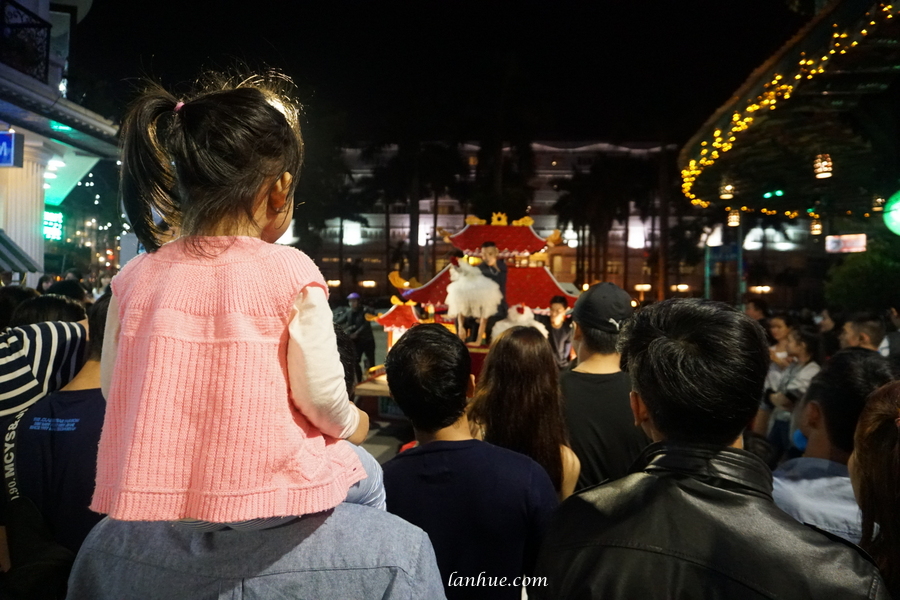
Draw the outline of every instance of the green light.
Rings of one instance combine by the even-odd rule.
[[[59,241],[62,239],[63,223],[63,214],[59,212],[44,211],[44,215],[43,234],[45,239]]]
[[[764,192],[763,198],[768,199],[769,199],[773,196],[772,192],[766,192],[765,194]]]
[[[885,224],[889,230],[898,235],[900,235],[900,190],[888,199],[884,207],[883,217]]]
[[[774,195],[780,197],[784,195],[784,192],[781,190],[776,190],[774,193]]]
[[[813,208],[809,208],[805,211],[809,214],[811,214],[815,212],[815,209]]]
[[[72,131],[71,127],[61,123],[54,121],[50,121],[50,128],[55,131],[65,132]]]

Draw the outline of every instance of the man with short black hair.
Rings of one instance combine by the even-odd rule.
[[[886,334],[885,324],[880,316],[876,314],[864,312],[855,314],[845,323],[840,336],[841,348],[859,347],[874,351],[878,351],[880,345]]]
[[[388,354],[385,365],[391,395],[412,423],[420,445],[398,455],[383,466],[388,511],[424,529],[432,540],[448,599],[520,599],[522,576],[531,574],[545,522],[557,505],[556,493],[547,473],[529,457],[472,438],[466,413],[468,398],[474,393],[474,379],[470,373],[471,356],[462,341],[440,324],[426,324],[413,327],[401,337]],[[505,578],[506,586],[460,586],[458,582],[481,576],[495,580]]]
[[[621,371],[619,355],[616,350],[619,326],[633,313],[630,294],[611,283],[602,283],[591,287],[580,295],[573,310],[573,343],[577,358],[577,366],[561,373],[560,382],[571,446],[582,465],[576,490],[626,475],[631,465],[649,443],[649,439],[641,429],[634,424],[629,402],[631,382],[627,374]]]
[[[874,352],[858,348],[850,348],[837,352],[813,379],[801,403],[796,409],[799,415],[799,428],[808,440],[803,456],[783,463],[774,473],[773,497],[777,505],[800,522],[809,524],[858,544],[861,537],[860,514],[851,485],[847,464],[853,449],[854,434],[859,417],[869,394],[894,379],[889,360]]]
[[[560,370],[567,368],[573,356],[572,339],[572,320],[567,316],[568,302],[566,296],[558,295],[551,298],[549,305],[550,314],[536,316],[535,320],[541,323],[548,329],[548,340],[553,350],[557,365]]]
[[[490,344],[492,330],[495,323],[506,318],[508,311],[508,305],[506,299],[506,286],[508,270],[506,263],[500,257],[500,252],[494,241],[484,241],[481,246],[481,256],[482,262],[477,265],[482,274],[497,283],[503,298],[494,315],[485,319],[480,320],[476,342]]]
[[[771,497],[772,473],[760,459],[742,449],[742,432],[755,415],[768,367],[768,348],[763,329],[751,318],[724,304],[694,299],[676,299],[654,304],[640,311],[622,327],[618,346],[633,382],[631,405],[634,417],[656,443],[648,447],[627,477],[570,496],[552,519],[535,574],[547,578],[548,586],[529,589],[531,600],[567,598],[641,599],[672,598],[727,598],[731,600],[771,598],[888,598],[887,591],[875,565],[855,546],[835,541],[822,533],[799,523],[776,507]]]

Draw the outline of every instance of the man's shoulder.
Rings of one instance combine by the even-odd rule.
[[[532,484],[532,479],[538,474],[543,474],[543,468],[531,458],[520,453],[479,440],[467,440],[455,442],[431,442],[403,452],[385,463],[383,469],[386,483],[393,479],[417,472],[419,468],[433,468],[436,463],[435,458],[439,458],[444,469],[448,468],[453,469],[486,479],[493,479],[501,475],[507,482],[519,480],[526,486]]]
[[[31,405],[24,416],[27,431],[37,432],[46,431],[74,431],[86,419],[102,419],[105,413],[106,403],[100,388],[81,390],[52,392]]]
[[[352,597],[443,597],[431,542],[422,530],[390,514],[374,508],[344,503],[329,511],[305,516],[287,524],[262,530],[199,532],[167,522],[128,522],[105,519],[92,530],[77,556],[69,582],[69,598],[120,599],[127,592],[136,597],[206,597],[207,590],[240,582],[246,595],[323,598]]]
[[[330,511],[306,516],[288,524],[268,529],[241,531],[198,532],[169,522],[140,522],[105,519],[94,528],[84,543],[85,549],[128,560],[165,567],[177,568],[190,553],[190,564],[200,572],[212,565],[216,565],[236,576],[240,571],[246,576],[263,574],[269,567],[265,560],[249,559],[246,548],[264,548],[266,553],[279,556],[280,567],[326,568],[352,564],[359,568],[375,568],[385,566],[403,567],[418,555],[420,545],[427,542],[427,535],[419,528],[387,512],[361,505],[342,503]]]
[[[851,544],[798,522],[778,509],[765,497],[747,493],[729,502],[718,502],[712,487],[707,494],[684,494],[684,488],[676,478],[661,478],[649,473],[634,473],[616,481],[589,488],[567,499],[553,516],[542,554],[542,575],[560,577],[564,571],[569,579],[583,577],[602,585],[606,581],[616,581],[627,590],[641,584],[637,565],[654,563],[657,575],[663,580],[675,573],[690,574],[690,582],[697,582],[708,573],[738,589],[766,574],[764,586],[778,596],[792,597],[807,584],[817,591],[815,597],[866,597],[868,586],[880,584],[877,570],[860,550]],[[617,561],[619,569],[604,567],[611,561]],[[715,543],[716,551],[710,554],[708,545]]]

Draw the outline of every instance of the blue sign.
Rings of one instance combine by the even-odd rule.
[[[24,138],[22,134],[7,132],[0,132],[0,167],[23,167]]]
[[[738,252],[737,244],[733,243],[715,247],[710,247],[710,259],[715,262],[719,262],[736,261]]]

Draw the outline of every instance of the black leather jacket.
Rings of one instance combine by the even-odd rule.
[[[870,558],[853,545],[799,523],[776,507],[772,500],[772,474],[765,464],[751,453],[731,448],[657,443],[648,447],[625,478],[590,488],[564,501],[552,521],[538,560],[536,575],[546,577],[546,586],[536,585],[528,589],[531,600],[601,599],[644,600],[677,598],[758,599],[820,599],[890,598],[884,584]]]

